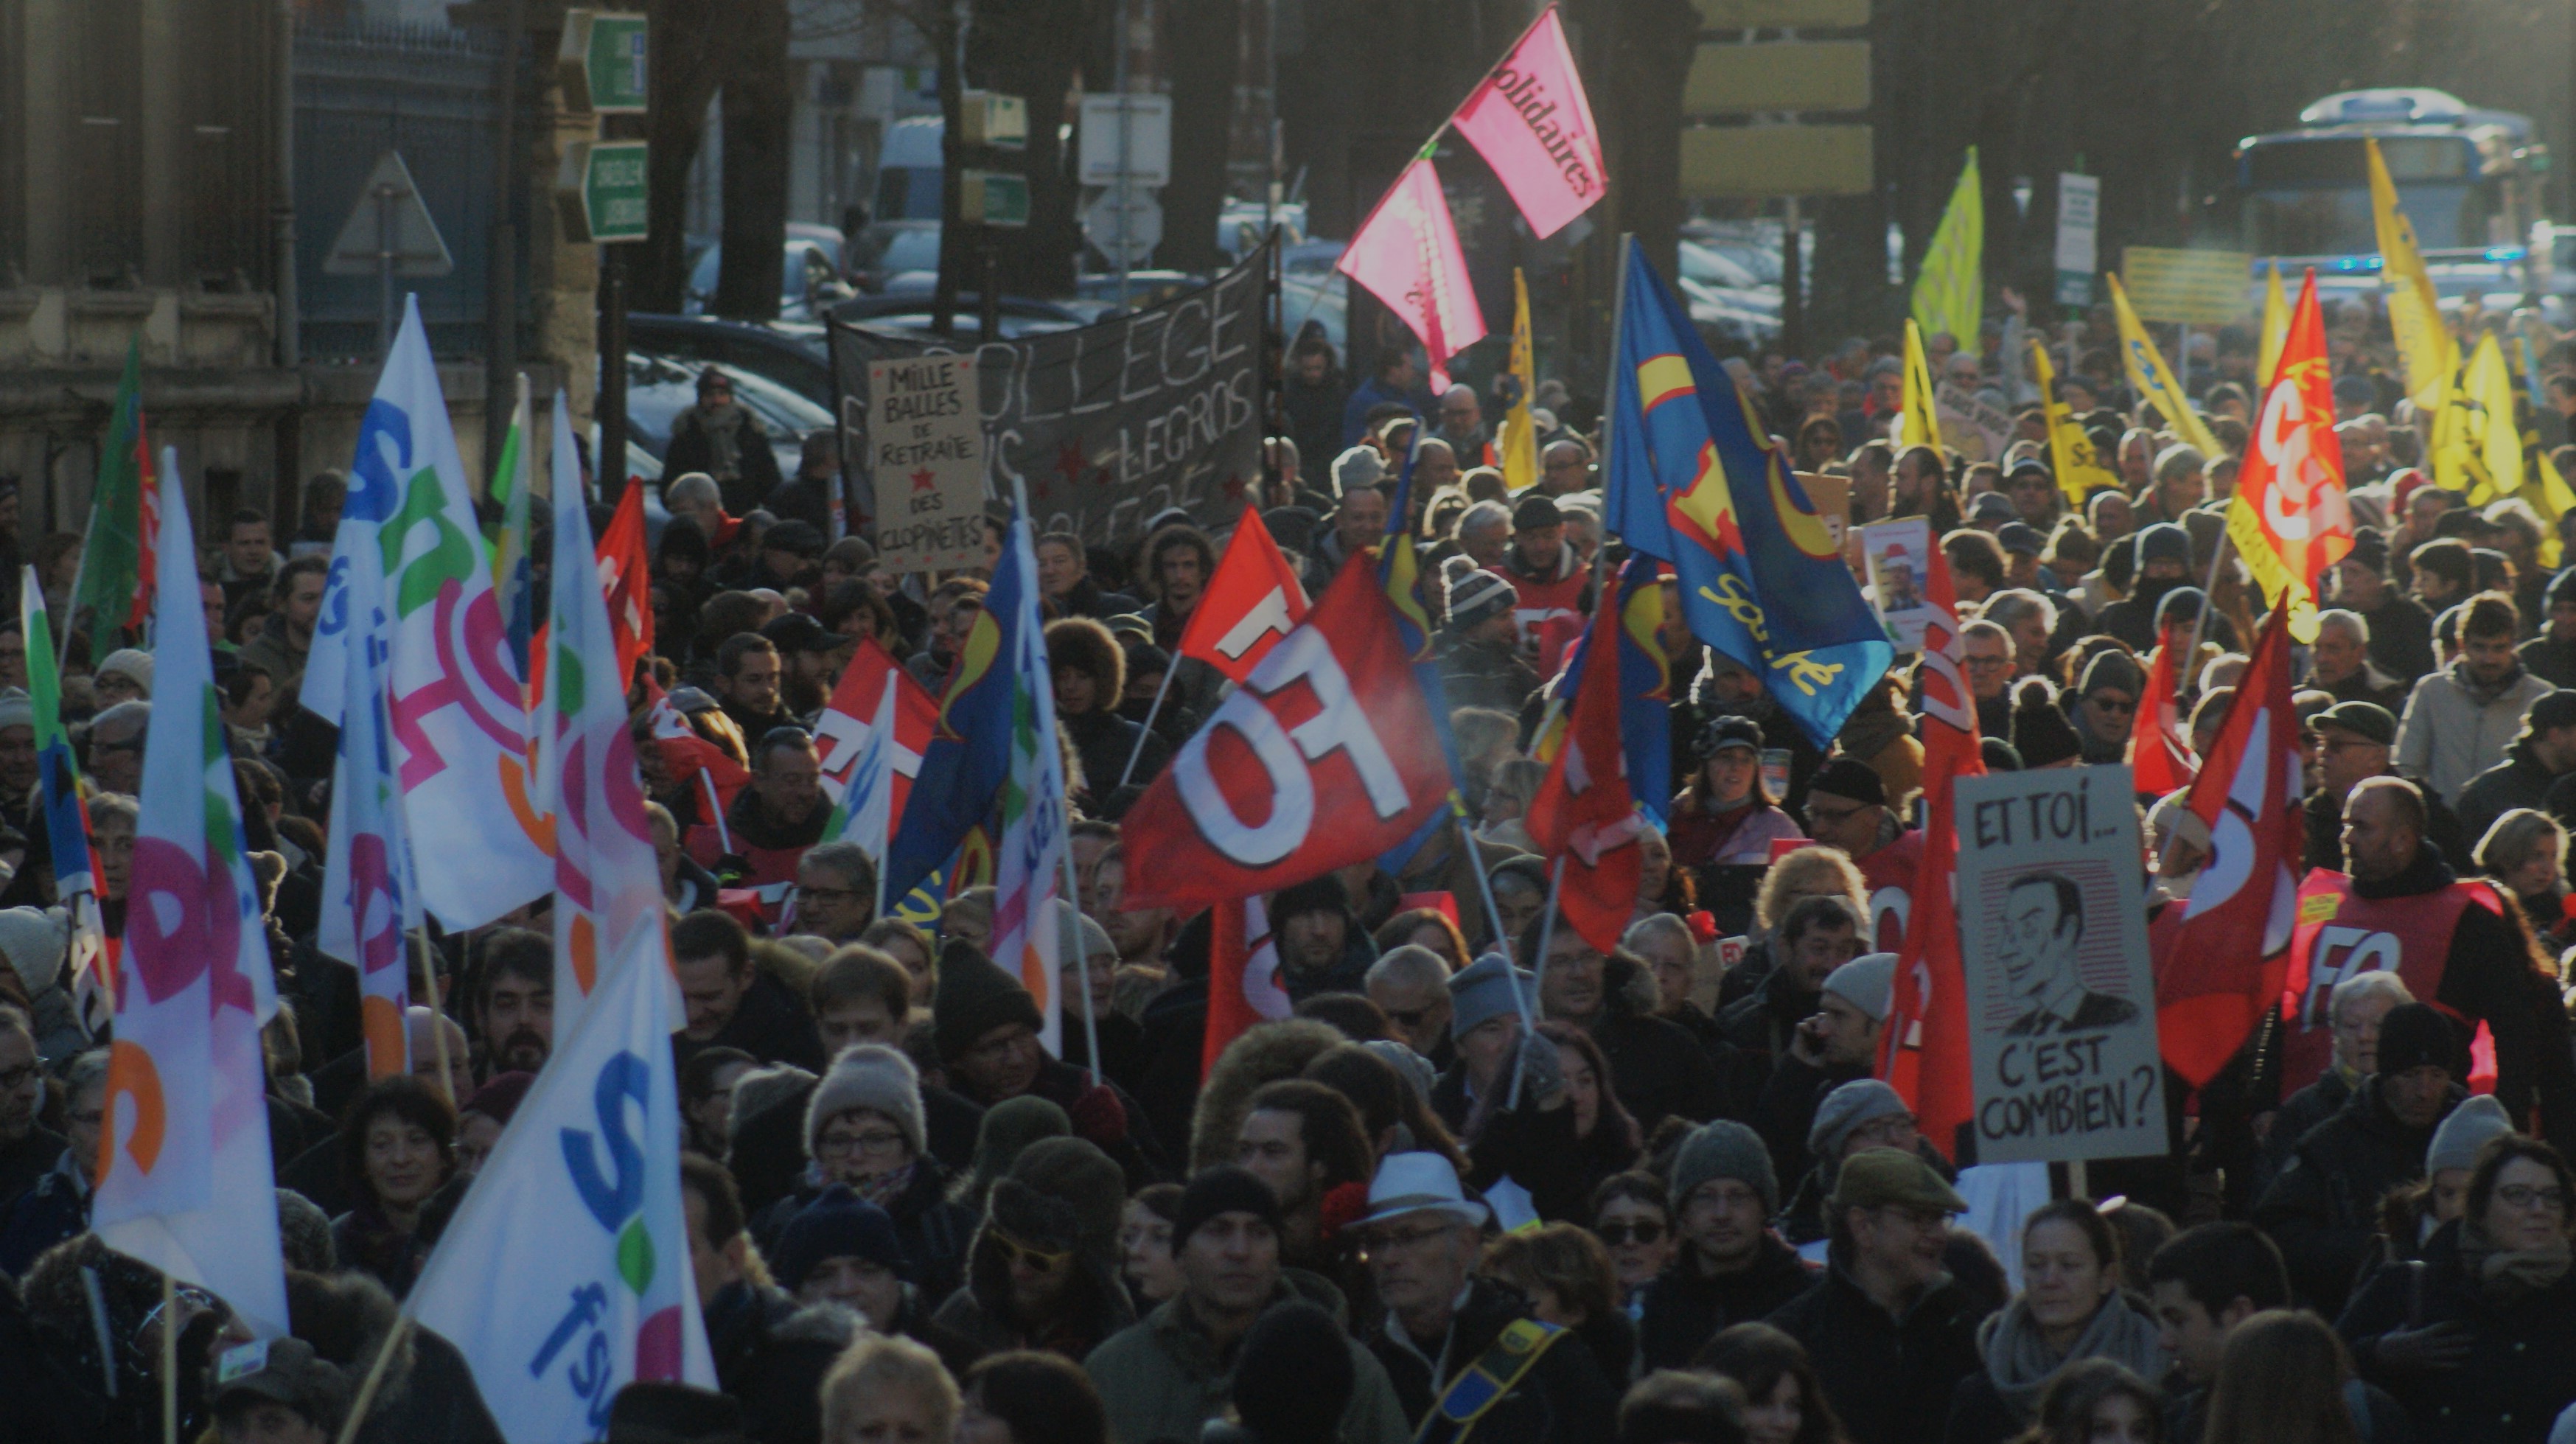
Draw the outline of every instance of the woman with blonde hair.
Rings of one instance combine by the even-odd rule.
[[[2568,830],[2548,813],[2519,806],[2499,814],[2476,844],[2474,859],[2480,872],[2513,895],[2548,955],[2554,957],[2576,940],[2576,925],[2567,916],[2566,902],[2569,892],[2564,867],[2568,846]]]
[[[1756,895],[1753,925],[1743,957],[1723,975],[1713,1012],[1722,1013],[1727,1006],[1757,990],[1776,964],[1778,948],[1776,929],[1797,901],[1810,896],[1840,896],[1850,903],[1857,917],[1869,917],[1867,886],[1857,867],[1842,850],[1821,846],[1804,846],[1788,852],[1770,866]]]
[[[934,1352],[911,1339],[866,1333],[850,1346],[833,1365],[820,1387],[823,1444],[950,1444],[961,1407],[960,1391]]]

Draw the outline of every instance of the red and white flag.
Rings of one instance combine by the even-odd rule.
[[[1295,568],[1288,563],[1255,508],[1247,507],[1180,640],[1180,655],[1206,662],[1238,684],[1244,681],[1274,645],[1307,616],[1310,604]]]
[[[1446,198],[1428,155],[1412,162],[1383,197],[1346,248],[1336,267],[1372,292],[1404,321],[1424,345],[1436,389],[1445,384],[1444,362],[1487,334]]]
[[[1560,907],[1568,923],[1592,946],[1607,954],[1616,946],[1635,908],[1642,866],[1638,837],[1642,824],[1630,787],[1621,732],[1619,608],[1597,606],[1564,733],[1544,779],[1530,803],[1525,824],[1553,872],[1561,867]]]
[[[1259,896],[1220,903],[1212,910],[1208,1001],[1200,1077],[1205,1078],[1228,1045],[1255,1024],[1292,1017],[1293,1006],[1280,980],[1280,960],[1267,917],[1265,899]]]
[[[1929,552],[1925,594],[1929,611],[1920,670],[1926,813],[1921,857],[1894,983],[1891,1014],[1884,1031],[1880,1075],[1913,1107],[1921,1133],[1955,1157],[1956,1141],[1971,1122],[1974,1107],[1967,998],[1954,891],[1958,833],[1955,817],[1955,779],[1985,774],[1973,695],[1963,679],[1955,590],[1945,553],[1937,546]]]
[[[2227,532],[2269,601],[2290,600],[2292,633],[2302,642],[2316,637],[2316,606],[2325,572],[2352,550],[2355,537],[2347,496],[2345,469],[2335,425],[2331,369],[2313,270],[2309,272],[2294,310],[2269,393],[2264,396],[2227,517]]]
[[[648,677],[645,685],[653,731],[664,761],[674,780],[712,795],[715,813],[719,818],[752,777],[747,768],[724,749],[699,734],[671,702],[666,692]]]
[[[862,639],[816,724],[816,741],[821,753],[822,786],[831,801],[840,802],[851,780],[887,687],[895,688],[894,735],[889,739],[892,749],[891,817],[900,819],[937,721],[938,703],[875,639]]]
[[[1121,822],[1128,857],[1152,859],[1151,869],[1130,868],[1125,894],[1128,908],[1169,907],[1182,913],[1279,889],[1384,853],[1408,839],[1446,800],[1452,783],[1437,728],[1373,567],[1344,567],[1307,618],[1274,647],[1183,746]]]
[[[655,624],[650,595],[649,559],[642,501],[643,485],[628,484],[607,527],[597,540],[596,561],[605,593],[609,619],[615,639],[621,689],[631,685],[636,662],[653,651]]]
[[[2224,1067],[2282,991],[2296,916],[2298,875],[2304,845],[2303,776],[2292,690],[2289,619],[2294,596],[2283,595],[2261,634],[2232,705],[2188,798],[2189,808],[2209,826],[2212,857],[2191,890],[2181,930],[2156,975],[2159,1047],[2168,1065],[2197,1088]]]
[[[2137,792],[2161,796],[2192,784],[2198,767],[2181,730],[2174,674],[2176,657],[2182,652],[2175,642],[2176,627],[2166,626],[2161,644],[2144,659],[2148,677],[2134,717],[2127,758]]]
[[[1451,124],[1493,168],[1537,239],[1548,239],[1599,200],[1606,192],[1606,173],[1598,131],[1557,10],[1550,5],[1504,59],[1452,117]]]

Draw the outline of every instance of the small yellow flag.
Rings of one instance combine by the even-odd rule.
[[[2521,439],[2516,423],[2514,387],[2495,334],[2489,333],[2480,340],[2468,365],[2461,390],[2467,404],[2458,408],[2464,415],[2466,431],[2473,440],[2483,473],[2477,476],[2468,500],[2474,506],[2524,491],[2525,477]]]
[[[1927,445],[1938,451],[1942,445],[1933,393],[1921,331],[1916,321],[1908,318],[1904,330],[1902,410],[1893,443],[1899,452],[1914,445]]]
[[[2383,262],[2381,277],[2390,319],[2402,361],[2406,388],[2423,410],[2446,406],[2458,363],[2457,349],[2439,311],[2436,293],[2424,263],[2411,222],[2399,206],[2395,187],[2375,139],[2366,141],[2368,173],[2376,235]]]
[[[2260,390],[2254,399],[2254,408],[2259,415],[2261,403],[2274,381],[2281,352],[2286,340],[2290,322],[2290,307],[2284,292],[2279,263],[2275,260],[2270,266],[2262,319],[2258,369],[2257,373]]]
[[[2214,461],[2225,453],[2190,401],[2133,310],[2117,273],[2108,276],[2125,371],[2130,385],[2140,397],[2154,404],[2180,439],[2201,451],[2206,460]]]
[[[2043,399],[2049,435],[2053,471],[2072,508],[2080,512],[2093,492],[2101,488],[2119,489],[2119,477],[2103,464],[2089,439],[2054,389],[2054,373],[2044,347],[2035,338],[2031,343],[2034,381]]]
[[[1977,150],[1972,144],[1967,150],[1964,166],[1942,218],[1924,254],[1924,261],[1912,294],[1911,313],[1926,336],[1947,332],[1965,349],[1979,345],[1982,314],[1982,260],[1983,214]]]
[[[1507,369],[1517,382],[1517,394],[1501,426],[1498,450],[1508,490],[1517,493],[1535,484],[1540,476],[1530,398],[1535,390],[1533,349],[1528,298],[1523,274],[1517,266],[1514,270],[1515,315]]]

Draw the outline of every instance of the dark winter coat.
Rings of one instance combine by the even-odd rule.
[[[967,1255],[979,1222],[976,1210],[949,1200],[955,1175],[934,1157],[917,1158],[912,1179],[887,1208],[905,1257],[910,1281],[931,1299],[943,1299],[963,1281]],[[752,1237],[765,1253],[774,1253],[789,1221],[831,1186],[810,1169],[793,1192],[764,1208],[751,1222]]]
[[[1466,1064],[1456,1063],[1435,1082],[1429,1101],[1433,1110],[1457,1138],[1469,1159],[1468,1184],[1482,1190],[1506,1175],[1531,1192],[1533,1208],[1543,1219],[1585,1221],[1592,1175],[1576,1132],[1571,1102],[1541,1108],[1534,1093],[1525,1090],[1519,1108],[1493,1107],[1472,1137],[1466,1129],[1476,1101],[1469,1094]]]
[[[2338,1067],[2330,1066],[2317,1081],[2291,1095],[2278,1109],[2256,1164],[2251,1198],[2260,1199],[2307,1133],[2341,1111],[2354,1093],[2354,1082]]]
[[[1560,1336],[1510,1391],[1486,1409],[1472,1433],[1474,1444],[1600,1444],[1614,1435],[1620,1393],[1615,1381],[1604,1377],[1592,1353],[1577,1336]],[[1409,1421],[1417,1430],[1448,1382],[1480,1358],[1509,1324],[1531,1316],[1527,1300],[1493,1279],[1473,1279],[1464,1306],[1454,1315],[1446,1341],[1424,1348],[1396,1336],[1401,1326],[1381,1315],[1362,1339],[1386,1370]],[[1434,1381],[1432,1363],[1445,1358],[1448,1376]]]
[[[1094,815],[1099,815],[1126,776],[1139,787],[1153,780],[1169,760],[1171,749],[1161,738],[1147,733],[1144,728],[1112,711],[1098,708],[1076,715],[1057,714],[1059,727],[1072,742],[1083,773],[1082,784]],[[1127,771],[1130,755],[1137,755],[1132,775]],[[1136,754],[1140,738],[1143,742],[1141,755]]]
[[[2502,760],[2472,777],[2452,800],[2452,806],[2464,835],[2474,846],[2498,817],[2515,808],[2543,809],[2553,784],[2564,774],[2553,772],[2536,757],[2533,742],[2527,739],[2510,743]]]
[[[782,1289],[745,1280],[728,1285],[711,1300],[705,1312],[705,1327],[721,1390],[742,1404],[747,1434],[758,1444],[818,1444],[821,1436],[819,1391],[824,1376],[842,1351],[864,1327],[856,1314],[838,1305],[802,1306]]]
[[[1975,1333],[1993,1306],[1948,1277],[1932,1286],[1899,1317],[1872,1301],[1837,1261],[1810,1289],[1773,1314],[1767,1321],[1802,1343],[1850,1444],[1907,1444],[1928,1437],[1946,1413],[1959,1381],[1983,1367]]]
[[[2254,1221],[2279,1244],[2297,1297],[2328,1315],[2342,1308],[2375,1236],[2380,1200],[2390,1189],[2423,1178],[2425,1154],[2436,1126],[2413,1128],[2394,1116],[2382,1099],[2382,1079],[2374,1075],[2352,1094],[2342,1110],[2304,1135],[2255,1209]],[[2465,1098],[2465,1090],[2453,1085],[2451,1107]]]
[[[1724,1098],[1718,1071],[1707,1050],[1679,1025],[1655,1016],[1638,1006],[1640,971],[1635,963],[1615,956],[1605,963],[1604,1009],[1586,1028],[1605,1056],[1614,1094],[1648,1137],[1666,1117],[1677,1116],[1701,1123],[1717,1115]]]
[[[1639,1333],[1645,1369],[1687,1369],[1700,1349],[1721,1330],[1736,1324],[1763,1320],[1812,1287],[1821,1273],[1775,1234],[1765,1233],[1752,1262],[1744,1269],[1716,1276],[1705,1275],[1694,1263],[1692,1246],[1684,1242],[1680,1255],[1651,1282],[1644,1295]]]
[[[2463,1223],[2455,1220],[2435,1232],[2420,1264],[2399,1263],[2383,1268],[2359,1288],[2337,1324],[2360,1374],[2394,1394],[2407,1410],[2422,1444],[2541,1444],[2559,1413],[2576,1400],[2576,1298],[2576,1271],[2546,1288],[2508,1299],[2482,1288],[2462,1251]],[[2379,1366],[2375,1346],[2381,1334],[2450,1322],[2465,1329],[2471,1345],[2457,1369],[2403,1372]]]

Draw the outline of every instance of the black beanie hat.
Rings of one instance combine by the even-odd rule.
[[[1172,1225],[1170,1249],[1177,1255],[1197,1227],[1226,1212],[1247,1212],[1257,1215],[1277,1231],[1284,1226],[1280,1206],[1270,1187],[1250,1172],[1236,1165],[1219,1165],[1200,1172],[1189,1181],[1178,1205]]]
[[[748,1444],[741,1405],[730,1396],[680,1384],[656,1381],[636,1381],[621,1388],[612,1401],[606,1432],[607,1444]]]
[[[2081,755],[2081,742],[2067,716],[2057,703],[2050,686],[2044,679],[2030,678],[2019,684],[2013,694],[2012,731],[2011,742],[2021,757],[2024,769],[2037,769]]]
[[[2409,1003],[2391,1009],[2382,1020],[2376,1055],[2377,1072],[2382,1076],[2392,1076],[2426,1064],[2443,1068],[2456,1081],[2464,1079],[2467,1069],[2459,1033],[2451,1021],[2433,1007],[2420,1003]]]
[[[933,1010],[934,1039],[942,1060],[955,1059],[969,1051],[984,1034],[1007,1023],[1020,1022],[1038,1031],[1045,1023],[1029,991],[972,945],[952,938],[942,947]]]
[[[1321,1306],[1297,1299],[1266,1310],[1242,1339],[1231,1396],[1244,1429],[1263,1444],[1293,1444],[1334,1437],[1357,1381],[1346,1335]]]
[[[1886,806],[1887,796],[1884,780],[1874,769],[1848,756],[1838,756],[1821,765],[1810,778],[1808,788],[1810,793],[1820,792],[1872,806]]]

